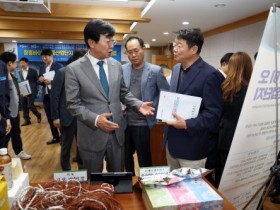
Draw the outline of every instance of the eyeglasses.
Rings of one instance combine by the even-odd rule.
[[[140,49],[136,48],[135,49],[126,51],[126,54],[130,55],[134,54],[138,54],[140,51]]]
[[[112,44],[114,47],[117,43],[117,40],[107,38],[106,41],[107,44],[110,45]]]

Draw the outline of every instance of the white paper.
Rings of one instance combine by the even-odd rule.
[[[161,90],[156,119],[163,121],[175,121],[175,119],[172,114],[172,113],[176,112],[177,114],[185,119],[189,119],[197,117],[200,108],[201,102],[202,101],[201,97],[192,96],[181,94],[166,91],[162,91]]]
[[[43,74],[44,78],[49,80],[53,80],[55,75],[55,71],[51,71],[47,72]],[[48,88],[51,89],[51,85],[48,85]]]
[[[23,96],[30,95],[32,93],[31,90],[29,83],[29,82],[28,80],[24,80],[24,81],[18,83],[19,85],[20,92]]]

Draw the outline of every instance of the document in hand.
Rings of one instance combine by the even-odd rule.
[[[159,101],[156,118],[161,121],[175,121],[175,119],[172,114],[176,112],[177,114],[185,119],[188,119],[197,117],[200,107],[202,99],[201,97],[192,96],[188,95],[181,94],[165,91],[161,91]]]
[[[55,75],[55,71],[51,71],[47,72],[43,74],[44,78],[49,80],[53,80]],[[48,88],[51,89],[51,85],[48,85]]]
[[[23,96],[30,95],[31,93],[31,89],[29,83],[29,81],[28,80],[24,80],[24,81],[18,83],[19,85],[20,92]]]

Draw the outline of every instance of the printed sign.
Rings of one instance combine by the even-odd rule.
[[[280,88],[276,86],[276,82],[280,74],[279,69],[276,69],[276,58],[279,65],[280,62],[280,49],[278,44],[277,51],[277,56],[275,56],[276,41],[279,44],[280,35],[280,29],[279,25],[280,21],[280,10],[278,7],[275,12],[270,11],[258,53],[258,55],[242,109],[237,126],[220,185],[219,190],[237,209],[243,209],[257,191],[269,177],[271,167],[273,166],[276,159],[276,119],[277,94],[279,96]],[[256,210],[262,193],[260,191],[257,196],[245,210]],[[276,27],[278,36],[275,35],[275,29]]]

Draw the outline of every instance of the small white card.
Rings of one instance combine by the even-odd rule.
[[[54,172],[54,180],[59,181],[63,181],[76,180],[82,182],[87,182],[87,171],[85,170],[72,170],[74,171],[70,170],[72,171],[64,171],[58,172]]]
[[[169,173],[170,171],[170,166],[161,166],[159,167],[140,167],[140,178],[151,177],[149,176],[165,175]]]

